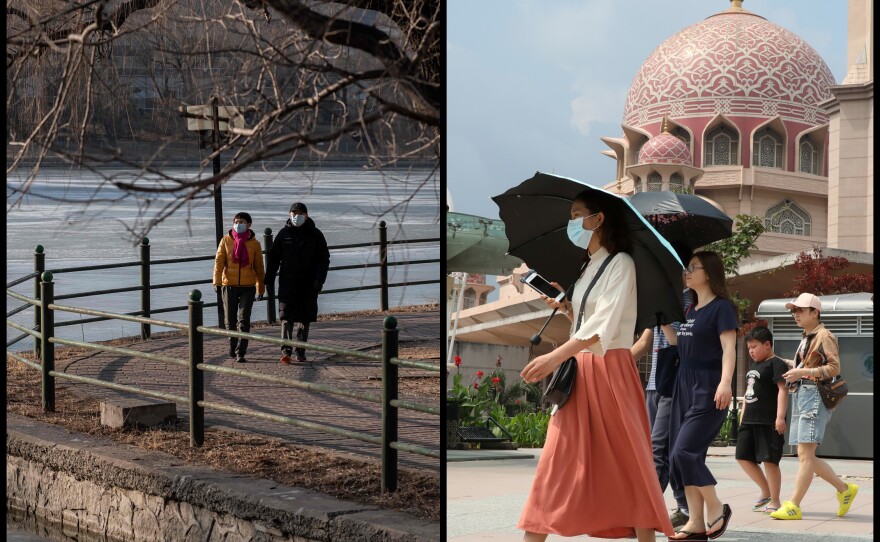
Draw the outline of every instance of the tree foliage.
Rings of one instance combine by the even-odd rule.
[[[409,191],[435,191],[440,152],[440,3],[435,0],[348,0],[344,2],[289,0],[7,0],[7,178],[15,171],[14,193],[27,194],[44,164],[83,168],[105,177],[106,184],[133,196],[154,214],[142,233],[193,199],[211,197],[212,188],[245,169],[275,164],[312,165],[338,155],[372,169],[400,168],[417,161],[432,172],[409,184]],[[233,128],[202,157],[198,175],[181,175],[169,158],[196,147],[197,135],[187,131],[179,107],[208,104],[215,98],[219,106],[235,107]],[[212,172],[212,158],[223,155],[220,173]],[[118,170],[112,175],[104,173],[110,166]]]
[[[731,237],[706,245],[703,249],[717,252],[721,257],[724,264],[724,268],[726,276],[738,275],[739,264],[743,258],[749,257],[751,249],[757,248],[756,242],[758,238],[765,230],[763,220],[759,217],[743,214],[737,214],[734,220],[734,231]]]
[[[827,295],[866,292],[873,293],[873,275],[842,272],[849,266],[849,261],[845,257],[824,256],[821,248],[817,246],[810,252],[803,251],[798,254],[794,267],[799,273],[795,280],[794,287],[782,294],[787,297],[796,297],[802,293],[807,292],[817,295]]]

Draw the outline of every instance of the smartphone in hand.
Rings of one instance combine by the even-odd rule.
[[[538,292],[549,297],[559,303],[565,296],[565,293],[553,286],[545,279],[537,273],[534,269],[530,269],[524,276],[520,278],[520,281],[526,284]]]

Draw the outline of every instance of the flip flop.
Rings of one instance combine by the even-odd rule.
[[[766,498],[760,499],[754,502],[752,510],[755,511],[764,511],[765,506],[771,501],[771,496]]]
[[[762,511],[763,514],[769,514],[779,509],[775,507],[765,506],[763,510]]]
[[[668,541],[680,541],[685,540],[705,542],[708,540],[707,534],[704,532],[699,533],[695,533],[685,530],[676,531],[676,534],[685,533],[687,536],[683,538],[676,538],[668,537]]]
[[[707,528],[710,529],[720,521],[722,521],[721,527],[717,530],[711,533],[708,533],[708,539],[713,540],[719,538],[726,531],[732,512],[732,511],[728,504],[723,504],[723,514],[710,523],[707,523]]]

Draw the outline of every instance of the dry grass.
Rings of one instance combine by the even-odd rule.
[[[100,425],[99,401],[73,393],[72,388],[62,381],[56,381],[56,413],[44,413],[41,408],[40,374],[7,356],[7,411],[65,427],[74,431],[106,437],[118,442],[171,454],[188,463],[207,465],[218,470],[272,480],[282,484],[310,489],[343,499],[405,512],[433,521],[440,520],[440,499],[439,474],[400,467],[398,492],[384,495],[380,490],[380,466],[376,463],[345,454],[320,449],[294,446],[266,436],[211,428],[206,428],[205,445],[201,448],[190,448],[189,443],[188,423],[184,420],[154,428],[109,429]],[[401,378],[400,392],[436,398],[439,404],[439,376]],[[400,356],[412,359],[439,359],[439,347],[435,342],[432,349],[430,344],[401,345]],[[81,349],[59,347],[56,351],[56,361],[60,364],[66,360],[84,354]],[[115,345],[137,342],[137,338],[109,341]]]

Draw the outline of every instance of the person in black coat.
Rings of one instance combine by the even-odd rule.
[[[317,297],[325,282],[329,266],[329,250],[323,234],[308,215],[306,204],[295,202],[290,209],[290,217],[275,237],[269,255],[265,282],[268,288],[274,288],[274,281],[277,272],[278,276],[277,296],[279,303],[279,316],[282,326],[282,339],[293,339],[293,324],[298,323],[295,341],[308,342],[309,323],[316,321],[318,312]],[[280,362],[286,364],[290,363],[293,350],[288,346],[283,346]],[[297,363],[306,361],[304,348],[296,348],[295,352]]]

